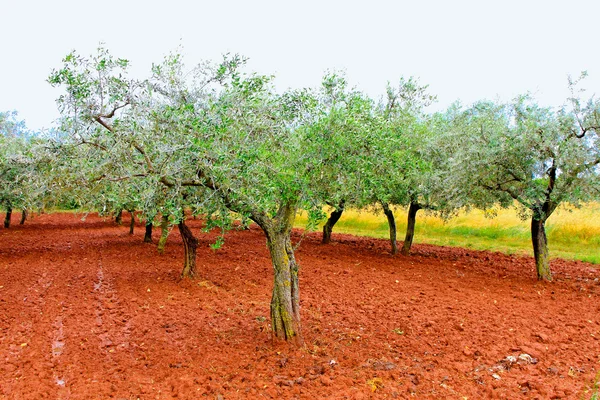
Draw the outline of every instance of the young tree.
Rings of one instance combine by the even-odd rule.
[[[582,102],[576,90],[579,81],[569,81],[572,94],[567,104],[558,109],[540,107],[528,96],[523,96],[510,103],[480,102],[465,110],[455,110],[449,140],[455,142],[452,175],[447,178],[471,197],[474,204],[482,208],[489,208],[498,203],[505,207],[518,203],[520,215],[531,220],[531,234],[538,280],[552,280],[545,224],[547,220],[561,203],[568,202],[575,205],[582,201],[590,200],[600,185],[599,169],[600,159],[600,103],[592,98],[586,102]]]

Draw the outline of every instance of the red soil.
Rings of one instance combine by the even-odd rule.
[[[139,224],[133,237],[110,221],[90,215],[85,222],[70,213],[39,216],[23,225],[0,230],[0,399],[143,399],[198,398],[221,399],[256,398],[312,399],[411,398],[437,399],[526,398],[587,398],[600,366],[599,271],[591,264],[553,260],[554,283],[536,282],[532,259],[487,252],[416,245],[413,257],[389,256],[386,241],[333,234],[335,243],[320,246],[318,234],[307,235],[296,254],[301,266],[301,301],[305,346],[299,349],[270,342],[269,308],[272,274],[264,237],[259,229],[230,232],[221,251],[210,250],[211,235],[199,232],[200,221],[189,221],[200,239],[198,280],[178,280],[183,258],[180,234],[173,230],[164,256],[158,256],[154,245],[142,243],[143,229]]]

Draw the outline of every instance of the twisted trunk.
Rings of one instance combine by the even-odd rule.
[[[537,276],[538,280],[552,281],[552,276],[550,268],[549,253],[546,234],[545,231],[545,218],[538,218],[534,215],[531,221],[531,232]]]
[[[144,242],[146,243],[150,243],[152,242],[152,238],[153,226],[151,219],[150,221],[146,221],[145,230]]]
[[[345,200],[341,200],[336,209],[332,211],[327,221],[323,227],[323,232],[322,243],[327,244],[331,242],[331,236],[334,225],[338,222],[344,210]]]
[[[122,225],[122,214],[123,210],[121,208],[117,213],[115,218],[115,222],[119,225]]]
[[[263,217],[253,218],[263,230],[267,238],[267,244],[271,257],[274,273],[274,282],[270,309],[273,339],[280,339],[299,345],[303,343],[301,332],[299,294],[298,265],[295,260],[294,251],[291,241],[291,232],[296,212],[296,204],[282,204],[276,217],[272,218]]]
[[[416,202],[411,202],[409,206],[406,234],[404,242],[401,251],[401,255],[409,255],[413,241],[415,228],[417,212],[423,207]]]
[[[183,220],[178,224],[179,231],[182,237],[184,246],[184,265],[182,273],[180,278],[193,278],[196,273],[196,252],[198,241],[194,236],[192,232]]]
[[[397,237],[396,239],[397,234],[394,214],[387,203],[382,202],[382,206],[385,214],[387,218],[389,227],[389,233],[391,248],[391,254],[393,255],[397,254]]]
[[[169,219],[168,215],[163,215],[161,218],[161,222],[160,226],[161,230],[161,235],[158,244],[157,249],[159,253],[159,254],[163,254],[170,231],[169,228]]]
[[[12,207],[8,206],[7,209],[4,222],[4,227],[6,228],[10,228],[11,219],[12,211]]]
[[[26,209],[22,209],[21,217],[20,221],[20,225],[23,225],[27,219],[28,213]]]
[[[135,218],[134,211],[129,210],[131,211],[129,211],[131,217],[130,221],[129,234],[132,235],[134,234],[135,220]]]

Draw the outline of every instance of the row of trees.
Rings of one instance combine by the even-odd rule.
[[[271,76],[244,72],[246,60],[238,56],[227,56],[219,63],[186,67],[180,54],[173,54],[154,66],[147,80],[128,77],[129,61],[112,57],[103,47],[90,59],[71,52],[51,75],[48,82],[64,90],[58,101],[62,116],[60,127],[56,132],[21,140],[2,127],[2,180],[7,182],[0,198],[6,207],[31,207],[42,198],[68,198],[98,211],[141,210],[148,226],[159,223],[163,229],[162,246],[170,225],[177,225],[183,239],[185,252],[183,277],[194,277],[197,239],[185,223],[185,208],[206,219],[208,228],[231,228],[233,219],[252,220],[264,231],[274,270],[271,316],[274,337],[301,342],[298,272],[291,232],[298,209],[308,210],[310,227],[326,217],[322,210],[326,204],[334,208],[324,227],[323,242],[329,241],[333,227],[346,207],[381,209],[389,221],[392,254],[397,251],[393,206],[409,207],[409,225],[401,253],[409,253],[417,212],[422,208],[446,217],[461,209],[475,206],[486,210],[517,205],[522,216],[530,219],[538,279],[551,279],[544,223],[560,203],[598,199],[600,184],[599,102],[580,100],[579,81],[568,82],[573,94],[560,109],[542,108],[526,95],[508,103],[482,101],[466,108],[456,103],[443,113],[427,114],[424,109],[436,99],[415,79],[402,79],[397,86],[389,86],[383,99],[376,101],[348,84],[342,74],[328,73],[319,88],[275,92]],[[21,170],[14,178],[3,171]]]

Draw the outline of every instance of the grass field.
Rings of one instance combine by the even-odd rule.
[[[446,222],[421,210],[417,216],[414,243],[422,243],[469,248],[480,250],[490,250],[513,254],[533,254],[530,235],[530,222],[520,220],[514,209],[499,210],[496,218],[487,218],[482,211],[472,211],[468,213],[462,213]],[[600,203],[590,203],[581,208],[570,210],[564,207],[560,208],[549,218],[546,227],[551,257],[586,261],[600,265]],[[383,238],[388,237],[388,227],[386,218],[382,213],[354,210],[346,210],[334,228],[334,233],[346,233]],[[405,209],[397,208],[395,212],[399,241],[404,240],[407,214]],[[297,227],[305,226],[306,215],[302,214],[297,217]]]

